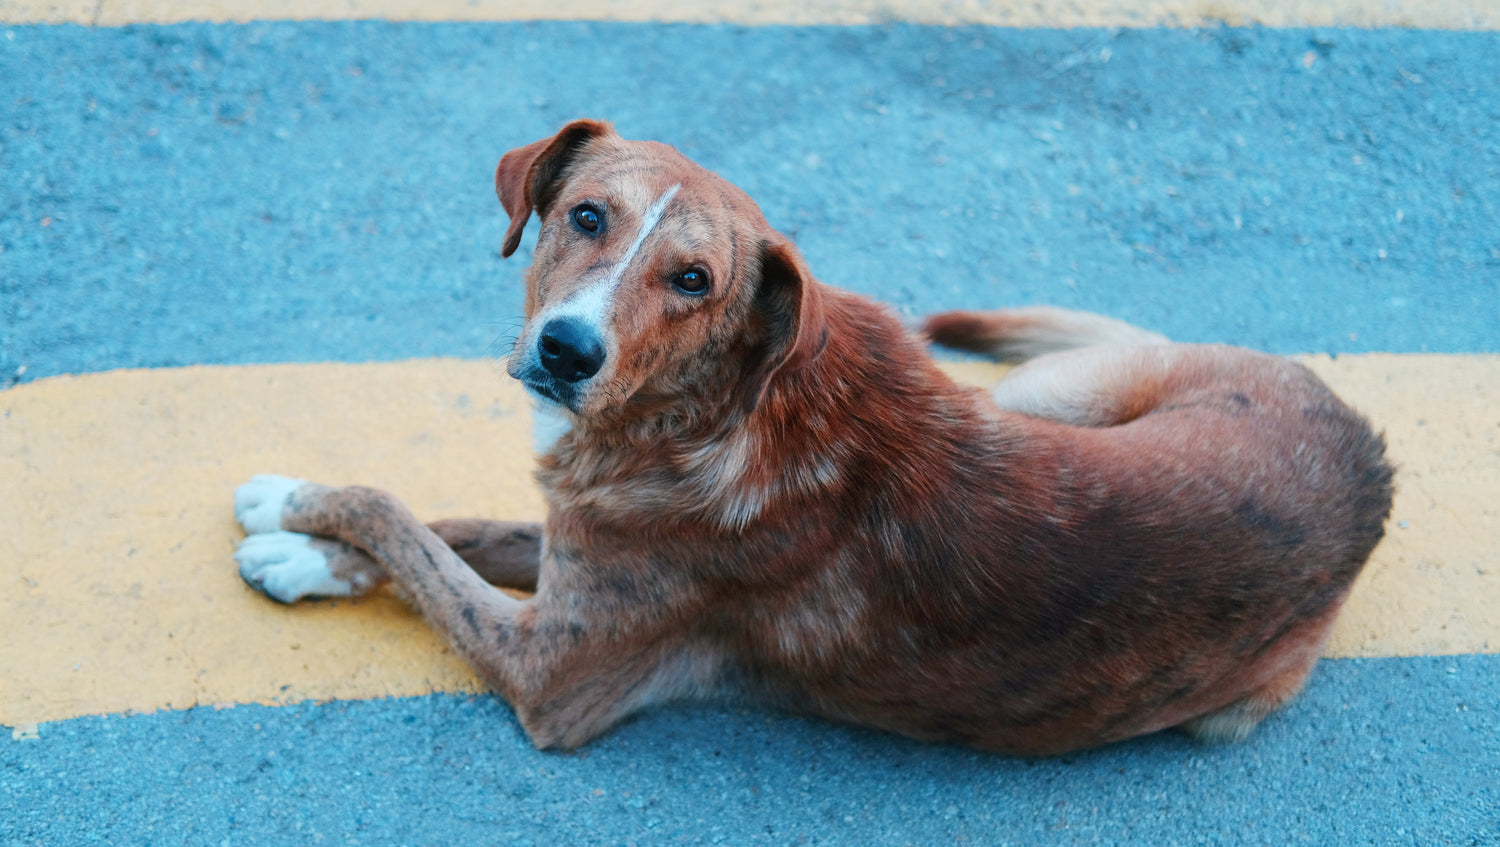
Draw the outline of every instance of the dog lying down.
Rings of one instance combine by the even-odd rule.
[[[393,580],[516,712],[536,746],[575,748],[639,709],[679,698],[729,697],[933,740],[1016,754],[1053,754],[1177,726],[1204,739],[1238,739],[1300,690],[1356,577],[1382,534],[1393,492],[1382,439],[1308,370],[1281,358],[1229,347],[1182,345],[1105,317],[1045,308],[931,316],[922,332],[935,343],[1024,362],[989,393],[952,382],[890,311],[862,297],[821,284],[743,192],[662,144],[621,140],[606,123],[578,121],[501,159],[495,186],[510,220],[502,254],[512,254],[533,211],[542,223],[526,290],[525,323],[507,367],[536,400],[544,437],[537,477],[550,509],[545,525],[452,519],[425,526],[388,493],[259,475],[236,491],[236,514],[248,534],[236,555],[244,580],[277,601],[363,594]],[[519,601],[494,585],[536,592]]]

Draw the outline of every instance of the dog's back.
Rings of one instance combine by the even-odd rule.
[[[665,553],[691,575],[684,584],[712,587],[691,637],[748,691],[788,707],[915,736],[1016,753],[1054,753],[1190,723],[1201,736],[1224,738],[1243,734],[1301,687],[1350,585],[1380,536],[1391,499],[1382,441],[1308,370],[1282,358],[1226,347],[1149,343],[1098,348],[1108,355],[1107,378],[1081,396],[1118,417],[1088,427],[1000,410],[978,390],[951,383],[884,309],[849,293],[819,287],[827,349],[770,388],[753,414],[721,437],[673,445],[669,439],[641,441],[622,465],[618,443],[609,448],[617,472],[577,488],[573,475],[544,469],[542,482],[561,488],[560,501],[619,493],[609,501],[609,527],[591,523],[587,544],[620,560],[646,561]],[[1076,382],[1070,353],[1038,358],[1027,367],[1044,379],[1053,361]],[[641,584],[684,579],[649,567],[633,578]],[[603,457],[565,456],[566,463],[599,469]]]

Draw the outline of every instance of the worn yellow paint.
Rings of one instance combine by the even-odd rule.
[[[239,580],[230,556],[239,535],[229,506],[235,485],[255,472],[277,471],[339,483],[365,481],[400,493],[419,513],[435,517],[468,514],[540,519],[544,508],[530,481],[529,414],[522,396],[485,362],[423,361],[373,366],[333,365],[126,371],[45,380],[0,393],[0,636],[0,724],[54,719],[73,715],[213,703],[395,695],[437,690],[478,690],[477,681],[415,614],[391,596],[286,609],[257,598]]]
[[[1327,650],[1334,656],[1386,656],[1500,652],[1500,356],[1377,355],[1306,358],[1302,360],[1384,431],[1397,472],[1398,493],[1385,537],[1350,598]]]
[[[898,21],[945,25],[974,24],[1023,27],[1115,27],[1245,25],[1291,26],[1417,27],[1439,29],[1494,29],[1500,26],[1500,12],[1491,0],[820,0],[740,0],[714,3],[703,0],[573,0],[564,4],[549,0],[0,0],[0,21],[19,23],[74,23],[112,25],[145,22],[354,19],[445,21],[582,20],[711,22],[753,24],[865,24]]]
[[[238,702],[279,702],[480,690],[477,680],[416,615],[392,596],[285,607],[272,604],[242,585],[230,556],[240,534],[231,515],[232,489],[254,472],[281,472],[332,483],[362,482],[392,490],[426,518],[463,515],[540,520],[545,508],[531,480],[530,423],[524,395],[489,362],[424,360],[384,364],[329,364],[137,370],[52,378],[0,392],[0,721],[13,726],[86,714]],[[1401,489],[1387,535],[1346,608],[1328,652],[1335,657],[1500,652],[1500,356],[1370,355],[1305,360],[1387,431]],[[954,364],[950,370],[967,381],[992,382],[1002,371],[988,365]]]

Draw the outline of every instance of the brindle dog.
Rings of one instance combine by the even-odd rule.
[[[576,747],[640,708],[681,697],[729,696],[924,738],[1019,754],[1051,754],[1178,726],[1209,739],[1239,738],[1300,689],[1356,576],[1382,535],[1393,491],[1382,439],[1307,369],[1281,358],[1229,347],[1180,345],[1105,317],[1046,309],[937,315],[923,329],[935,342],[1028,361],[988,393],[953,383],[891,312],[865,298],[820,284],[744,193],[662,144],[621,140],[607,124],[582,120],[501,159],[495,185],[511,221],[502,252],[512,254],[532,213],[542,224],[527,284],[524,328],[508,363],[549,425],[536,477],[550,506],[544,526],[457,520],[425,526],[391,495],[364,487],[332,488],[280,477],[257,477],[237,491],[236,512],[249,535],[237,555],[246,581],[277,600],[361,593],[393,580],[515,711],[538,747]],[[518,601],[490,583],[536,591]]]

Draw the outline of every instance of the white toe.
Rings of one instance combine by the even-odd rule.
[[[235,490],[235,516],[248,535],[281,531],[281,514],[283,506],[292,495],[306,480],[264,474],[255,476]]]
[[[311,546],[311,537],[298,533],[274,531],[249,536],[241,543],[234,556],[240,567],[240,575],[251,586],[280,602],[289,603],[308,597],[350,596],[353,592],[351,583],[332,576],[326,557]]]

